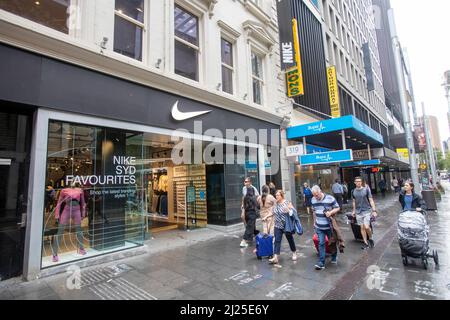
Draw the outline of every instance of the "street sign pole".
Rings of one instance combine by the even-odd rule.
[[[397,33],[395,25],[395,21],[393,11],[394,10],[390,9],[389,14],[389,21],[392,37],[394,52],[396,72],[397,76],[400,95],[400,99],[402,110],[405,131],[406,133],[407,146],[409,151],[409,160],[410,164],[411,178],[413,182],[416,186],[420,186],[418,172],[418,168],[411,125],[411,119],[406,97],[406,90],[404,74],[403,69],[403,65],[401,59],[401,47]]]

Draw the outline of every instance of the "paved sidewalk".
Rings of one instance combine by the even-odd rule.
[[[450,256],[449,252],[450,234],[450,185],[447,181],[442,183],[447,192],[442,195],[442,200],[438,204],[438,213],[432,211],[428,213],[427,218],[430,229],[430,250],[438,250],[439,258],[439,264],[437,267],[432,258],[428,259],[429,263],[427,270],[424,270],[421,260],[417,259],[408,258],[408,266],[404,266],[402,262],[400,249],[397,238],[397,232],[395,229],[395,236],[380,260],[373,269],[374,274],[367,274],[361,286],[356,291],[351,298],[357,300],[366,299],[375,300],[421,300],[450,299]]]
[[[360,250],[361,243],[354,241],[353,235],[343,213],[338,217],[347,241],[347,246],[344,254],[339,255],[338,266],[327,263],[325,271],[313,270],[318,257],[312,241],[312,218],[302,214],[301,219],[306,233],[301,237],[295,236],[299,254],[298,261],[292,261],[287,241],[283,240],[281,261],[281,267],[269,265],[267,259],[260,261],[256,259],[251,246],[242,250],[239,246],[243,230],[232,234],[226,234],[211,230],[198,230],[190,232],[165,233],[148,243],[150,251],[146,254],[98,266],[81,269],[81,289],[74,289],[69,280],[73,280],[74,275],[62,274],[26,283],[11,282],[9,286],[0,283],[0,299],[79,299],[83,300],[150,299],[250,300],[321,299],[342,299],[357,298],[352,294],[360,288],[366,277],[366,265],[377,265],[385,250],[393,241],[391,228],[395,222],[399,208],[396,197],[390,196],[376,204],[380,214],[375,227],[375,248],[367,251]],[[363,266],[362,271],[354,272],[359,267]]]

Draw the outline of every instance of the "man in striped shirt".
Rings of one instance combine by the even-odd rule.
[[[315,229],[319,239],[319,262],[315,266],[315,270],[323,270],[325,267],[326,247],[325,249],[326,241],[326,236],[330,239],[332,235],[331,222],[329,217],[333,216],[340,211],[339,205],[334,197],[323,193],[319,186],[315,185],[312,189],[313,196],[312,203],[313,211],[314,213]],[[331,264],[337,264],[337,252],[332,255]]]

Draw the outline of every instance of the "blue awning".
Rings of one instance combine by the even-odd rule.
[[[305,137],[308,144],[311,144],[326,148],[334,149],[338,149],[342,148],[342,142],[341,131],[345,130],[347,148],[352,149],[360,149],[368,145],[372,147],[383,147],[384,143],[383,136],[353,116],[349,115],[343,117],[327,120],[320,121],[308,124],[287,128],[287,139],[298,140]]]
[[[364,167],[377,166],[381,164],[381,161],[378,159],[374,159],[372,160],[365,160],[349,162],[345,162],[340,164],[340,167],[343,168],[362,167]]]

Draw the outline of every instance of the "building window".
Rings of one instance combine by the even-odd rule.
[[[115,5],[114,41],[114,51],[131,58],[142,61],[143,40],[144,24],[144,0],[116,0]]]
[[[233,44],[228,41],[222,38],[221,41],[221,49],[222,71],[222,90],[230,94],[233,94],[233,76],[234,72],[233,57]]]
[[[253,102],[261,105],[262,103],[263,82],[263,78],[262,59],[260,56],[253,52],[252,53],[252,58],[251,56],[252,64],[252,74],[253,96]]]
[[[71,0],[42,0],[38,1],[20,0],[0,0],[0,9],[7,11],[45,26],[67,34],[69,33],[68,22],[69,17],[68,10]]]
[[[184,9],[178,6],[175,6],[174,16],[175,30],[175,73],[182,76],[193,80],[198,81],[198,73],[199,38],[198,21],[198,17],[188,12]]]

